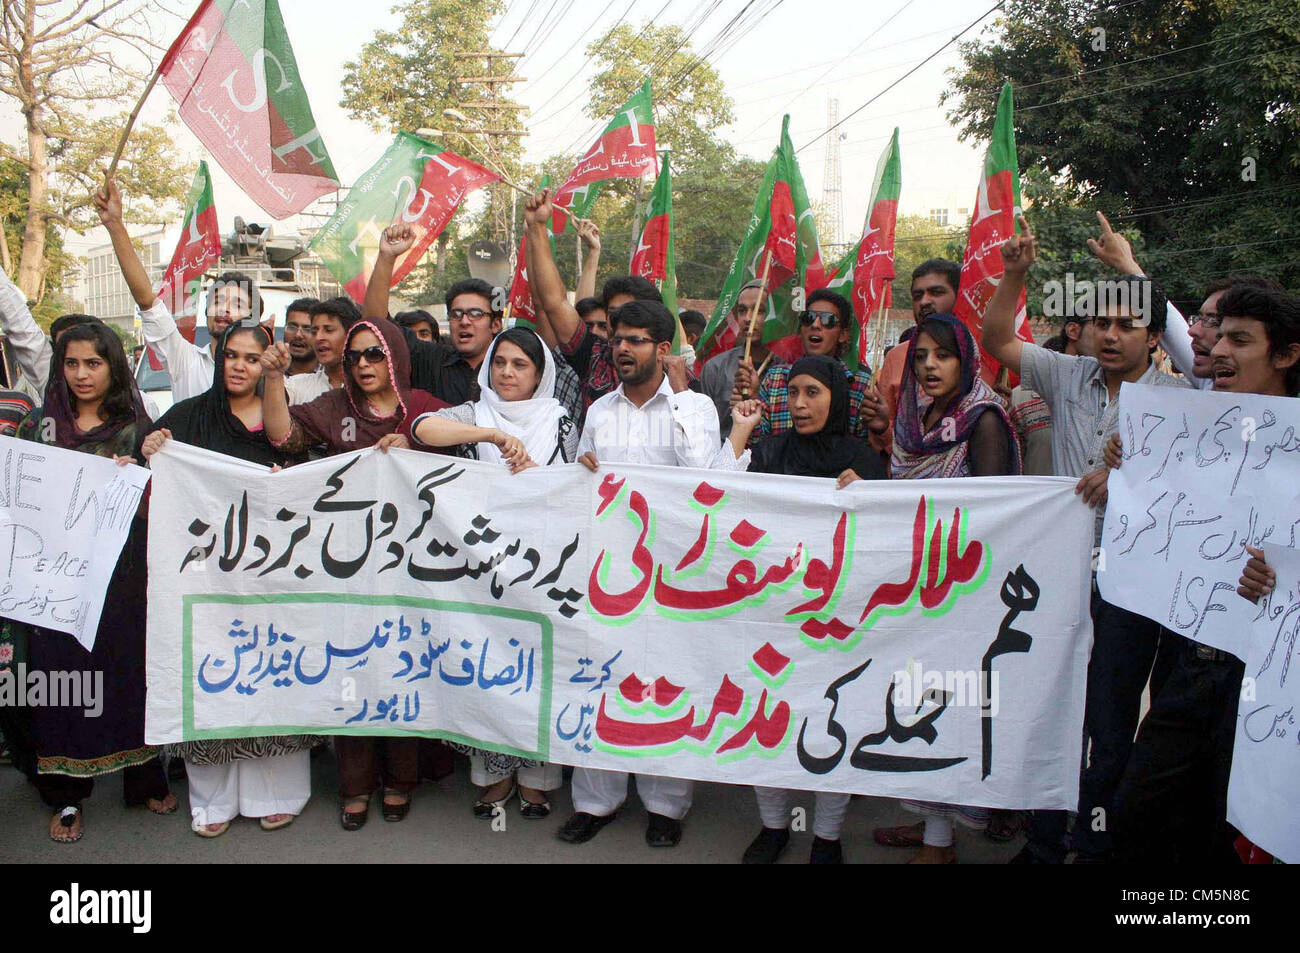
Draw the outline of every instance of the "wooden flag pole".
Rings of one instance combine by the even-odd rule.
[[[106,175],[106,179],[113,177],[127,143],[130,134],[141,110],[142,106],[154,87],[161,74],[161,65],[155,70],[129,116],[128,121],[120,139]]]
[[[467,134],[454,130],[447,130],[459,136],[472,147],[488,170],[498,175],[501,181],[510,188],[527,197],[531,197],[535,193],[516,183],[507,176],[503,169],[497,167],[478,145]],[[565,211],[576,224],[587,220],[577,217],[570,206],[555,204],[554,208]]]
[[[876,359],[876,364],[872,369],[875,374],[880,372],[880,365],[883,361],[884,339],[886,324],[885,314],[886,310],[886,287],[882,284],[880,295],[880,301],[876,318],[876,332],[871,353]]]
[[[771,250],[769,249],[765,257],[764,267],[760,281],[758,298],[755,304],[750,331],[746,333],[745,346],[743,358],[746,362],[750,361],[752,341],[752,324],[759,319],[763,303],[763,296],[768,278],[771,260]],[[742,399],[749,399],[748,386],[742,389]]]

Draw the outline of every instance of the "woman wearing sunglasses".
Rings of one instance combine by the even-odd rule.
[[[554,395],[557,376],[555,358],[533,330],[516,327],[497,335],[478,370],[476,400],[416,418],[412,430],[415,444],[433,448],[464,446],[467,453],[482,461],[503,463],[515,473],[533,467],[575,461],[579,431]],[[473,807],[474,816],[489,820],[501,812],[517,790],[521,815],[531,820],[549,816],[552,807],[546,793],[562,786],[561,766],[478,749],[457,746],[470,756],[472,782],[483,789]]]
[[[425,391],[410,389],[410,357],[402,332],[388,320],[368,317],[351,326],[345,342],[344,361],[347,372],[344,388],[330,391],[308,403],[288,406],[283,376],[291,358],[283,342],[266,349],[262,356],[265,390],[263,416],[267,436],[273,446],[285,453],[300,453],[313,446],[325,445],[330,456],[375,446],[407,446],[411,425],[419,415],[448,406]],[[377,786],[383,785],[382,810],[385,821],[402,821],[409,809],[411,794],[418,782],[419,738],[336,736],[334,741],[342,804],[341,823],[345,830],[357,830],[367,821],[369,801]],[[402,439],[382,441],[394,434]]]

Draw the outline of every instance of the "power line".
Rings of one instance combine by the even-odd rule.
[[[958,33],[954,35],[938,49],[913,67],[880,92],[852,111],[834,126],[829,128],[796,150],[796,154],[817,142],[886,94],[941,53],[995,11],[1003,7],[1006,0],[1000,0]]]

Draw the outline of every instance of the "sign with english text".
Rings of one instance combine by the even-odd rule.
[[[1089,613],[1092,517],[1064,479],[1044,478],[856,483],[842,491],[826,480],[611,463],[594,475],[577,465],[531,469],[513,477],[504,466],[411,451],[341,455],[272,474],[173,442],[156,456],[153,520],[176,531],[150,534],[147,741],[153,742],[295,733],[434,736],[552,762],[720,781],[912,797],[1004,808],[1070,808],[1077,799],[1085,675],[1092,640]]]

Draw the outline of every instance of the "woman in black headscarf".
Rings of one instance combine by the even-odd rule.
[[[50,823],[50,838],[66,844],[82,838],[82,803],[91,793],[95,778],[121,771],[127,806],[144,804],[159,815],[176,811],[157,749],[144,742],[145,689],[146,521],[137,512],[109,582],[93,648],[87,651],[73,635],[34,627],[29,642],[28,672],[74,674],[78,683],[102,684],[99,717],[87,717],[83,708],[47,705],[34,708],[32,717],[37,761],[36,786],[44,802],[59,810]],[[18,428],[20,438],[131,463],[150,424],[117,333],[95,319],[67,329],[56,340],[43,406],[33,410]]]
[[[761,418],[762,408],[758,401],[744,401],[733,407],[730,447],[724,445],[714,462],[717,468],[820,478],[835,478],[840,488],[860,479],[886,479],[884,458],[863,441],[849,435],[848,385],[845,370],[839,361],[823,355],[809,355],[797,360],[789,371],[788,390],[793,429],[767,439],[748,452],[744,449],[751,433]],[[789,842],[790,791],[782,788],[754,787],[763,826],[742,857],[745,863],[774,863]],[[849,793],[816,792],[811,863],[842,863],[840,831],[850,799]]]
[[[264,830],[275,830],[291,823],[310,797],[310,749],[318,739],[313,736],[289,736],[194,741],[171,746],[170,753],[186,760],[193,829],[200,837],[220,837],[238,814],[258,818]],[[147,461],[170,439],[266,466],[287,466],[295,460],[270,445],[262,424],[261,355],[273,341],[261,325],[238,323],[227,328],[216,351],[213,382],[210,390],[174,405],[156,424],[144,441],[141,453]]]

